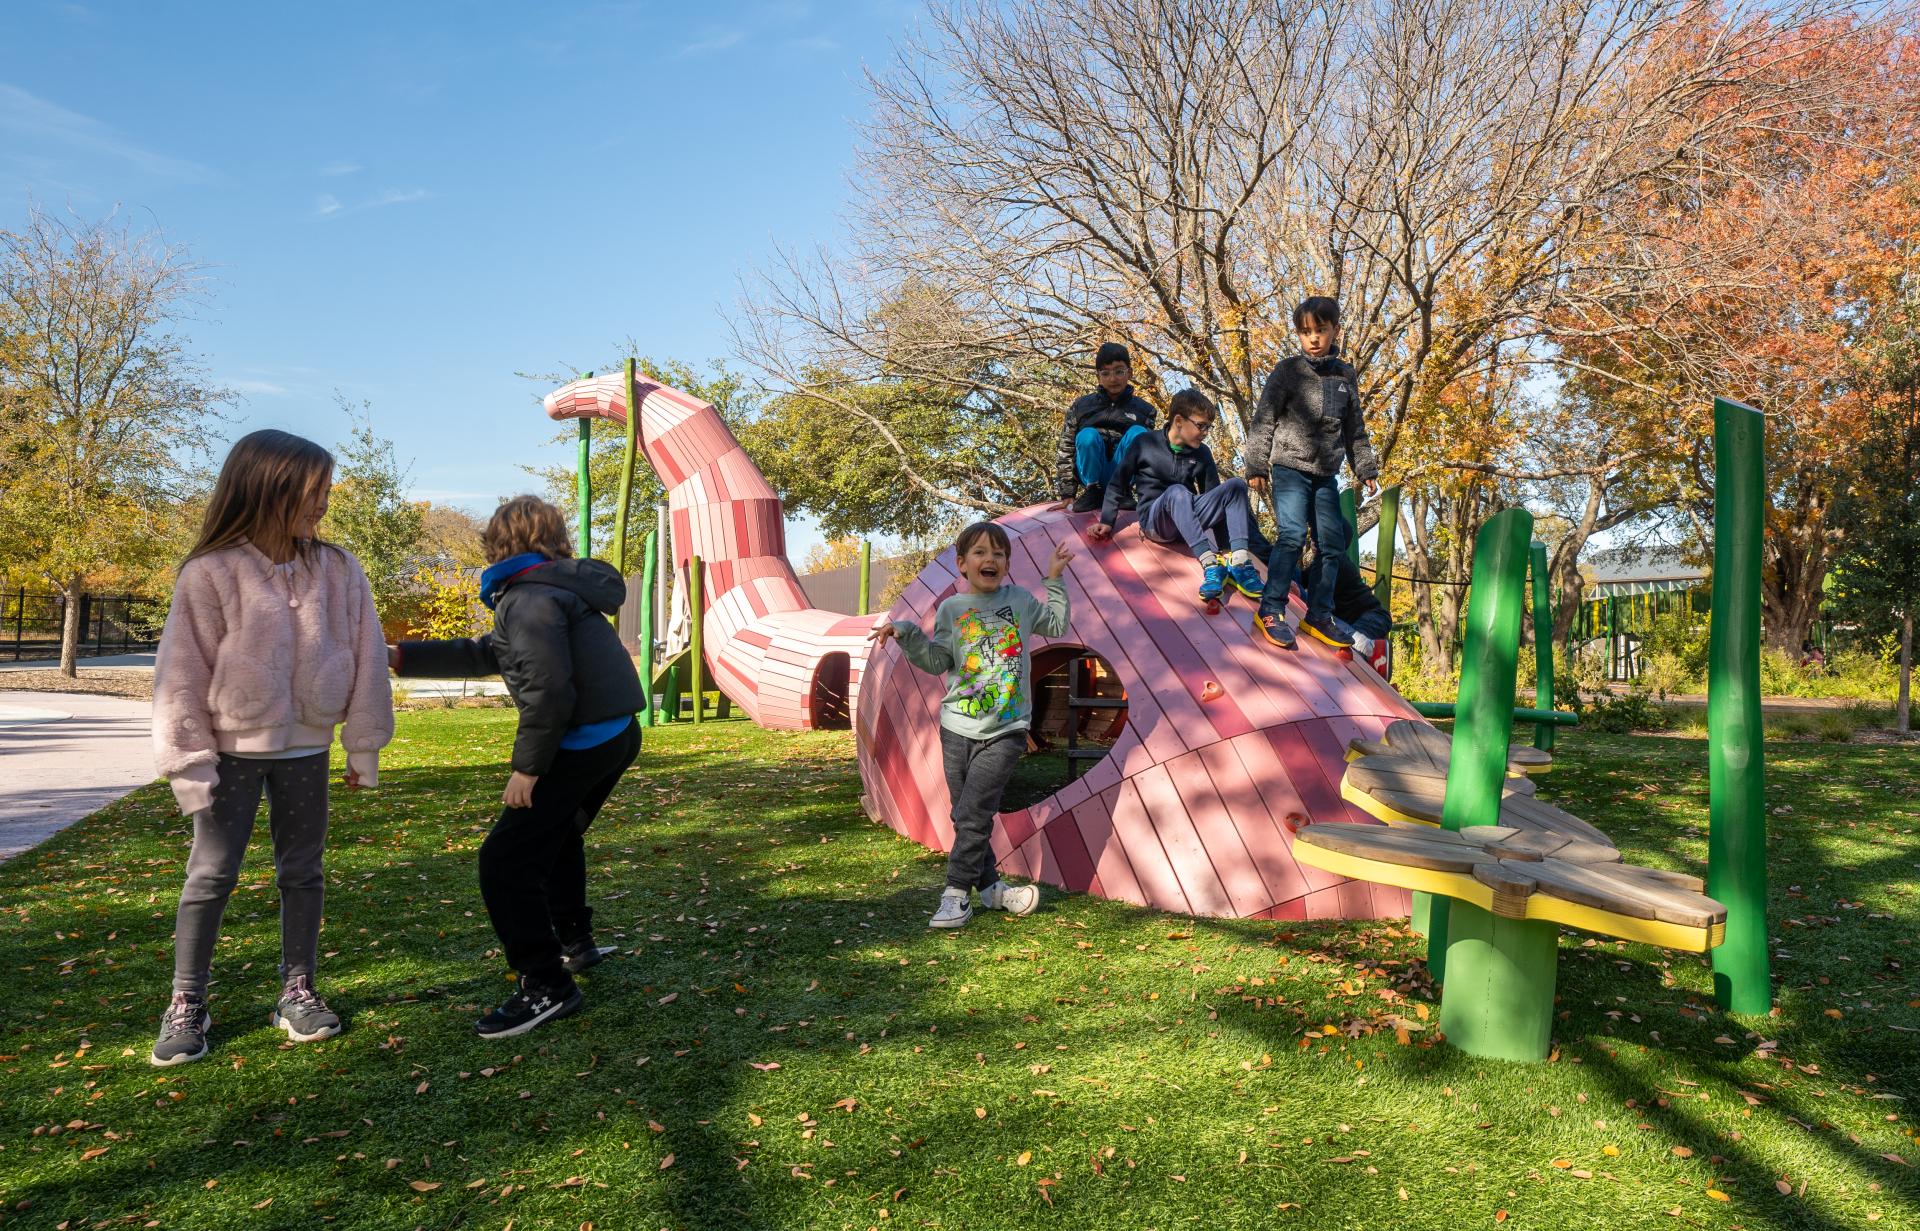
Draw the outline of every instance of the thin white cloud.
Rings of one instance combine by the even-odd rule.
[[[336,177],[354,174],[364,169],[362,165],[341,160],[337,160],[328,164],[320,169],[319,174],[326,177]]]
[[[685,45],[676,53],[678,57],[685,58],[712,54],[729,49],[741,43],[746,37],[746,32],[738,29],[721,32],[708,38]]]
[[[214,174],[203,165],[140,148],[114,131],[109,125],[39,97],[18,87],[0,82],[0,131],[28,140],[44,142],[60,147],[64,152],[89,154],[121,161],[146,173],[174,180],[201,181],[212,179]]]
[[[793,49],[801,51],[830,52],[839,50],[841,45],[837,40],[824,36],[810,36],[790,40],[788,45]]]
[[[344,204],[332,194],[322,194],[316,198],[314,208],[310,217],[317,220],[328,220],[369,210],[412,203],[427,199],[432,194],[423,187],[405,190],[387,189],[368,199],[351,204]]]
[[[290,392],[286,387],[267,380],[236,379],[225,381],[226,387],[241,394],[255,396],[284,396]]]

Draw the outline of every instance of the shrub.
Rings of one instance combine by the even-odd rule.
[[[1582,718],[1582,727],[1607,733],[1623,733],[1664,730],[1668,722],[1668,715],[1654,703],[1646,690],[1637,685],[1628,692],[1617,696],[1600,696]]]

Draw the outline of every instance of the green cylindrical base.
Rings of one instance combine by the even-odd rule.
[[[1450,899],[1437,898],[1431,893],[1416,890],[1412,895],[1410,922],[1412,931],[1418,936],[1430,936],[1432,931],[1432,923],[1436,902],[1444,903]]]
[[[1453,899],[1447,926],[1446,982],[1439,1021],[1448,1043],[1471,1056],[1531,1063],[1546,1058],[1550,1049],[1557,956],[1557,926],[1549,922],[1503,919],[1473,904]]]

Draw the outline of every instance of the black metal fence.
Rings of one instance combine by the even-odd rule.
[[[59,657],[67,601],[60,594],[0,590],[0,657],[15,660]],[[148,601],[132,595],[82,595],[79,607],[79,655],[98,656],[153,649],[156,643],[142,609]]]

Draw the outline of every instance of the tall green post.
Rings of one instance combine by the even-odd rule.
[[[692,720],[696,725],[703,721],[704,695],[703,628],[704,623],[703,574],[702,560],[697,555],[690,558],[689,569],[690,643],[689,649],[690,689],[693,701]]]
[[[649,531],[643,543],[641,600],[638,616],[639,671],[643,692],[644,709],[637,717],[640,727],[654,726],[653,686],[654,680],[654,605],[652,599],[655,583],[656,558],[655,543],[656,532]]]
[[[1349,487],[1340,493],[1341,509],[1348,526],[1347,553],[1350,560],[1357,565],[1359,560],[1358,538],[1357,495],[1356,489]]]
[[[1397,525],[1400,488],[1398,484],[1382,489],[1380,518],[1378,523],[1376,545],[1376,577],[1374,593],[1381,606],[1391,613],[1392,576],[1397,547]]]
[[[671,544],[671,525],[668,506],[660,503],[656,508],[657,529],[655,576],[656,592],[649,598],[656,606],[656,626],[662,630],[662,640],[671,621],[671,593],[674,580],[674,572]],[[679,691],[677,675],[671,671],[664,671],[661,678],[662,704],[654,721],[659,724],[677,721],[679,716]]]
[[[1476,537],[1459,698],[1441,823],[1450,830],[1497,823],[1512,726],[1514,689],[1532,519],[1524,509],[1510,509],[1494,516]],[[1443,915],[1436,911],[1429,960],[1436,981],[1444,980],[1440,1025],[1450,1043],[1470,1055],[1507,1060],[1539,1060],[1549,1053],[1557,956],[1557,926],[1550,922],[1508,918],[1456,898]]]
[[[636,404],[636,385],[635,360],[629,357],[624,364],[624,387],[626,410],[624,430],[624,446],[615,517],[614,536],[615,565],[623,578],[628,574],[628,515],[636,469],[638,410]]]
[[[1726,941],[1713,951],[1715,995],[1721,1007],[1739,1014],[1766,1014],[1772,1004],[1768,943],[1763,731],[1760,700],[1761,552],[1766,495],[1764,484],[1764,418],[1758,410],[1730,400],[1715,398],[1715,533],[1710,622],[1709,716],[1710,820],[1706,892],[1727,907]]]
[[[1554,612],[1550,595],[1550,580],[1547,547],[1544,542],[1535,541],[1530,544],[1529,557],[1532,580],[1532,609],[1536,671],[1536,708],[1545,712],[1554,708]],[[1554,745],[1554,726],[1550,723],[1535,723],[1534,747],[1544,751],[1551,751]]]
[[[583,416],[577,420],[576,517],[576,555],[583,560],[591,556],[591,514],[592,494],[590,469],[591,463],[591,419]],[[590,379],[595,375],[591,370],[582,375],[581,379]]]
[[[860,549],[859,570],[858,615],[866,615],[870,612],[871,542],[863,539]]]

